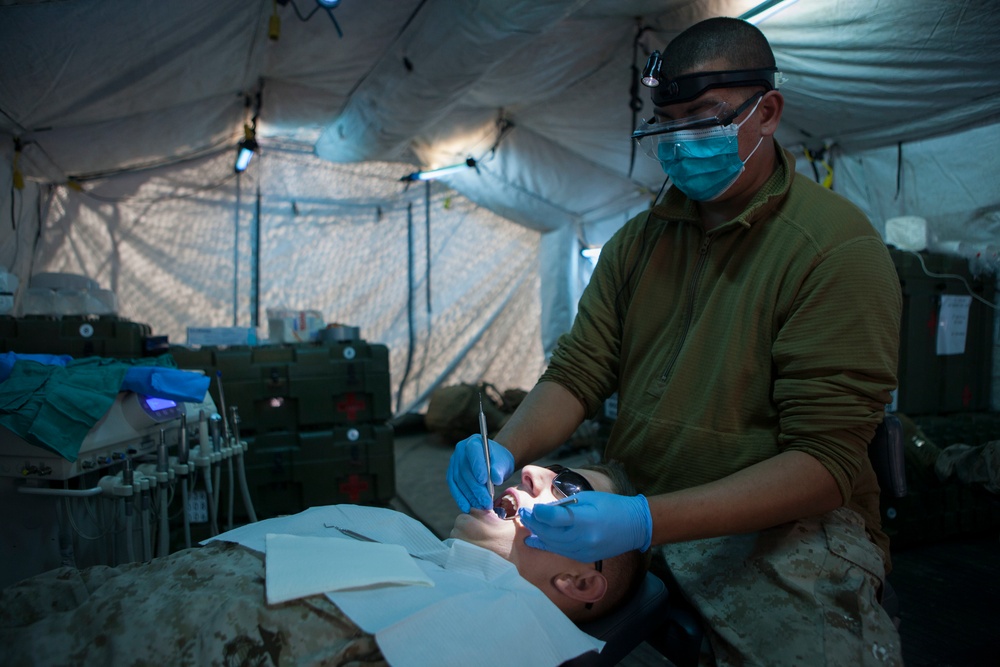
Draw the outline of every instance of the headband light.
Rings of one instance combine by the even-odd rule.
[[[646,86],[651,88],[656,87],[660,84],[662,61],[660,51],[654,50],[650,55],[644,68],[642,74],[641,82]]]
[[[658,105],[663,105],[689,101],[698,97],[711,88],[745,87],[758,86],[764,87],[766,91],[774,90],[787,79],[773,67],[769,68],[700,72],[679,76],[673,79],[667,79],[662,76],[662,58],[659,51],[654,51],[649,57],[643,70],[641,82],[652,89],[653,102]]]

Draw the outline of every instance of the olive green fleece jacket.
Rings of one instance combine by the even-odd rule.
[[[791,449],[806,452],[820,461],[835,479],[847,506],[862,514],[870,536],[888,558],[888,538],[881,532],[877,482],[866,449],[895,387],[901,307],[900,283],[884,242],[863,214],[852,204],[794,171],[794,157],[779,148],[779,167],[739,217],[706,234],[691,200],[672,187],[661,204],[625,224],[604,247],[570,332],[562,336],[541,381],[557,382],[577,397],[591,417],[611,393],[618,391],[618,416],[606,449],[606,458],[621,461],[640,492],[652,495],[704,484]]]

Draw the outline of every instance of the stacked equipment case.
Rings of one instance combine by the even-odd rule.
[[[957,443],[977,446],[1000,438],[1000,414],[990,411],[994,342],[994,313],[987,305],[973,298],[968,311],[964,352],[956,354],[938,354],[937,342],[943,297],[976,295],[993,304],[996,298],[995,275],[973,276],[965,259],[923,251],[919,258],[913,253],[890,248],[903,296],[896,411],[910,417],[915,428],[904,431],[907,460],[908,495],[898,499],[882,497],[882,525],[896,547],[945,539],[960,535],[994,531],[1000,527],[1000,499],[975,484],[961,484],[957,479],[939,480],[933,470],[935,451]],[[967,286],[955,276],[962,276]]]
[[[236,406],[240,417],[239,432],[248,445],[245,461],[248,484],[257,515],[262,518],[295,513],[313,506],[341,503],[385,505],[395,494],[395,471],[392,428],[386,423],[391,419],[388,347],[355,340],[253,347],[204,347],[197,349],[174,346],[169,349],[180,369],[202,370],[213,379],[210,390],[217,405]]]

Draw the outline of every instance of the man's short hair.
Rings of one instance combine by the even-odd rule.
[[[662,72],[669,79],[701,69],[703,64],[721,58],[726,62],[726,69],[738,70],[774,68],[775,60],[771,47],[761,31],[754,25],[741,19],[725,17],[715,17],[696,23],[675,37],[664,50]]]
[[[607,594],[583,620],[588,620],[609,614],[624,604],[636,594],[643,582],[649,567],[652,549],[643,553],[636,549],[603,561],[603,573],[608,582]],[[610,479],[612,492],[621,495],[635,496],[639,493],[629,479],[622,465],[613,461],[582,466],[583,470],[590,470],[604,475]]]

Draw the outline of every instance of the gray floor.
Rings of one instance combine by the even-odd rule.
[[[894,554],[893,582],[902,602],[902,623],[900,629],[906,663],[910,667],[971,667],[1000,665],[1000,659],[993,639],[1000,628],[1000,607],[995,603],[1000,597],[1000,541],[996,534],[967,536],[944,543],[911,547]],[[452,446],[433,434],[422,432],[409,435],[397,435],[395,440],[397,492],[392,504],[395,508],[419,519],[441,538],[447,537],[458,510],[448,491],[445,477]],[[668,661],[645,643],[620,663],[626,667],[644,667],[670,665]],[[592,456],[589,450],[579,450],[557,460],[565,466],[581,465]]]

